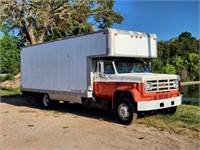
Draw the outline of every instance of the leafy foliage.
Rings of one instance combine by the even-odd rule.
[[[119,24],[123,21],[123,17],[118,13],[113,11],[114,1],[110,0],[102,1],[104,0],[25,0],[21,1],[5,0],[0,0],[0,11],[1,21],[5,24],[9,25],[10,29],[17,29],[20,31],[19,34],[26,44],[29,45],[42,42],[74,35],[95,31],[95,29],[103,29],[111,26],[116,23]]]
[[[167,41],[159,41],[158,44],[158,58],[153,60],[152,63],[152,69],[154,72],[161,73],[178,74],[181,76],[181,80],[184,81],[188,81],[199,80],[199,69],[200,71],[199,62],[199,40],[192,36],[192,34],[188,32],[184,32],[177,38],[172,38],[171,40]]]
[[[170,74],[176,74],[176,69],[173,65],[169,64],[167,64],[163,67],[162,71],[163,73]]]
[[[0,72],[2,73],[17,74],[19,72],[20,62],[20,52],[18,44],[19,39],[11,34],[9,32],[5,27],[1,27],[2,32],[3,30],[3,35],[0,39],[0,47],[1,61],[1,65]]]

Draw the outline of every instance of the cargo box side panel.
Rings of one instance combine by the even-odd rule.
[[[87,87],[87,78],[88,74],[87,65],[87,57],[93,55],[104,55],[107,53],[106,46],[107,41],[106,40],[106,34],[100,33],[91,34],[74,38],[71,38],[59,41],[28,47],[23,48],[21,52],[21,81],[22,79],[21,85],[23,89],[35,89],[39,90],[60,91],[64,91],[69,92],[76,93],[80,94],[81,93],[85,94]]]

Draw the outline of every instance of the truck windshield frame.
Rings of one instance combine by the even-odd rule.
[[[151,73],[151,72],[148,66],[143,63],[143,62],[136,60],[115,60],[115,64],[116,70],[119,74],[128,73]]]

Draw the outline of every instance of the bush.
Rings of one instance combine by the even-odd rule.
[[[1,76],[0,77],[1,82],[3,82],[7,80],[12,80],[14,76],[13,74],[7,74],[9,75]]]
[[[8,30],[3,29],[3,35],[0,39],[0,58],[1,62],[0,71],[2,73],[11,74],[15,75],[15,74],[19,73],[20,65],[20,49],[18,43],[19,40],[18,37],[16,37],[10,34]]]
[[[163,67],[162,72],[162,73],[171,74],[176,74],[176,69],[173,65],[169,64],[167,64]]]

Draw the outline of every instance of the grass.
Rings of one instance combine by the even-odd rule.
[[[184,105],[179,106],[176,113],[173,115],[155,115],[150,117],[138,119],[137,122],[137,123],[142,124],[144,124],[148,126],[152,126],[157,128],[163,131],[163,130],[172,131],[178,134],[187,135],[191,137],[198,138],[199,138],[200,130],[200,107],[198,106],[186,105],[182,104]]]
[[[1,89],[0,94],[1,98],[3,96],[9,96],[16,95],[20,95],[20,88],[12,89],[14,88],[7,88],[5,89]]]

